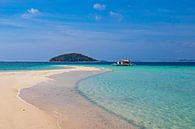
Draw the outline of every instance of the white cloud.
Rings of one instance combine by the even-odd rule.
[[[93,5],[93,8],[96,10],[100,10],[98,11],[105,10],[106,9],[106,5],[97,3]]]
[[[28,18],[33,16],[41,12],[39,10],[34,8],[30,8],[29,10],[28,8],[24,14],[22,14],[23,19],[24,18]]]
[[[99,21],[103,18],[100,16],[96,15],[95,18],[96,21]]]
[[[113,17],[117,17],[121,16],[121,14],[111,11],[110,12],[110,16]]]
[[[27,9],[27,12],[30,14],[34,14],[39,13],[39,10],[34,8],[29,8],[31,9]]]
[[[119,19],[117,20],[120,21],[123,19],[123,16],[119,13],[111,11],[110,10],[109,14],[111,17]]]

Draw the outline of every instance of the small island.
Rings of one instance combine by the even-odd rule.
[[[94,62],[98,60],[95,59],[79,53],[67,53],[69,54],[64,54],[54,57],[49,60],[51,62]]]

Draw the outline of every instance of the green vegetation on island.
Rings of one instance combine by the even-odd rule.
[[[52,58],[48,61],[55,62],[93,62],[98,60],[95,59],[82,54],[78,53],[70,53],[68,54],[63,54]]]

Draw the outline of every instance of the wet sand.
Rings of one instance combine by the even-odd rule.
[[[57,124],[56,123],[56,119],[44,111],[40,110],[34,106],[21,100],[18,96],[19,93],[21,88],[25,88],[30,87],[40,82],[49,80],[50,79],[45,76],[55,75],[54,74],[65,72],[68,70],[58,71],[60,70],[54,70],[50,71],[42,71],[14,72],[0,72],[0,89],[1,87],[0,94],[0,129],[57,129],[59,128]]]
[[[131,125],[125,121],[111,114],[96,106],[91,103],[78,93],[76,89],[76,83],[80,80],[90,76],[102,73],[108,71],[104,69],[79,70],[79,69],[75,71],[66,72],[49,76],[48,80],[37,84],[32,87],[25,88],[20,91],[20,97],[27,102],[37,107],[41,110],[47,113],[57,119],[57,126],[62,129],[132,129]]]

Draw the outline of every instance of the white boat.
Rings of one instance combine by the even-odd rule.
[[[134,64],[128,60],[126,59],[124,60],[120,60],[113,64],[115,66],[133,66]]]

